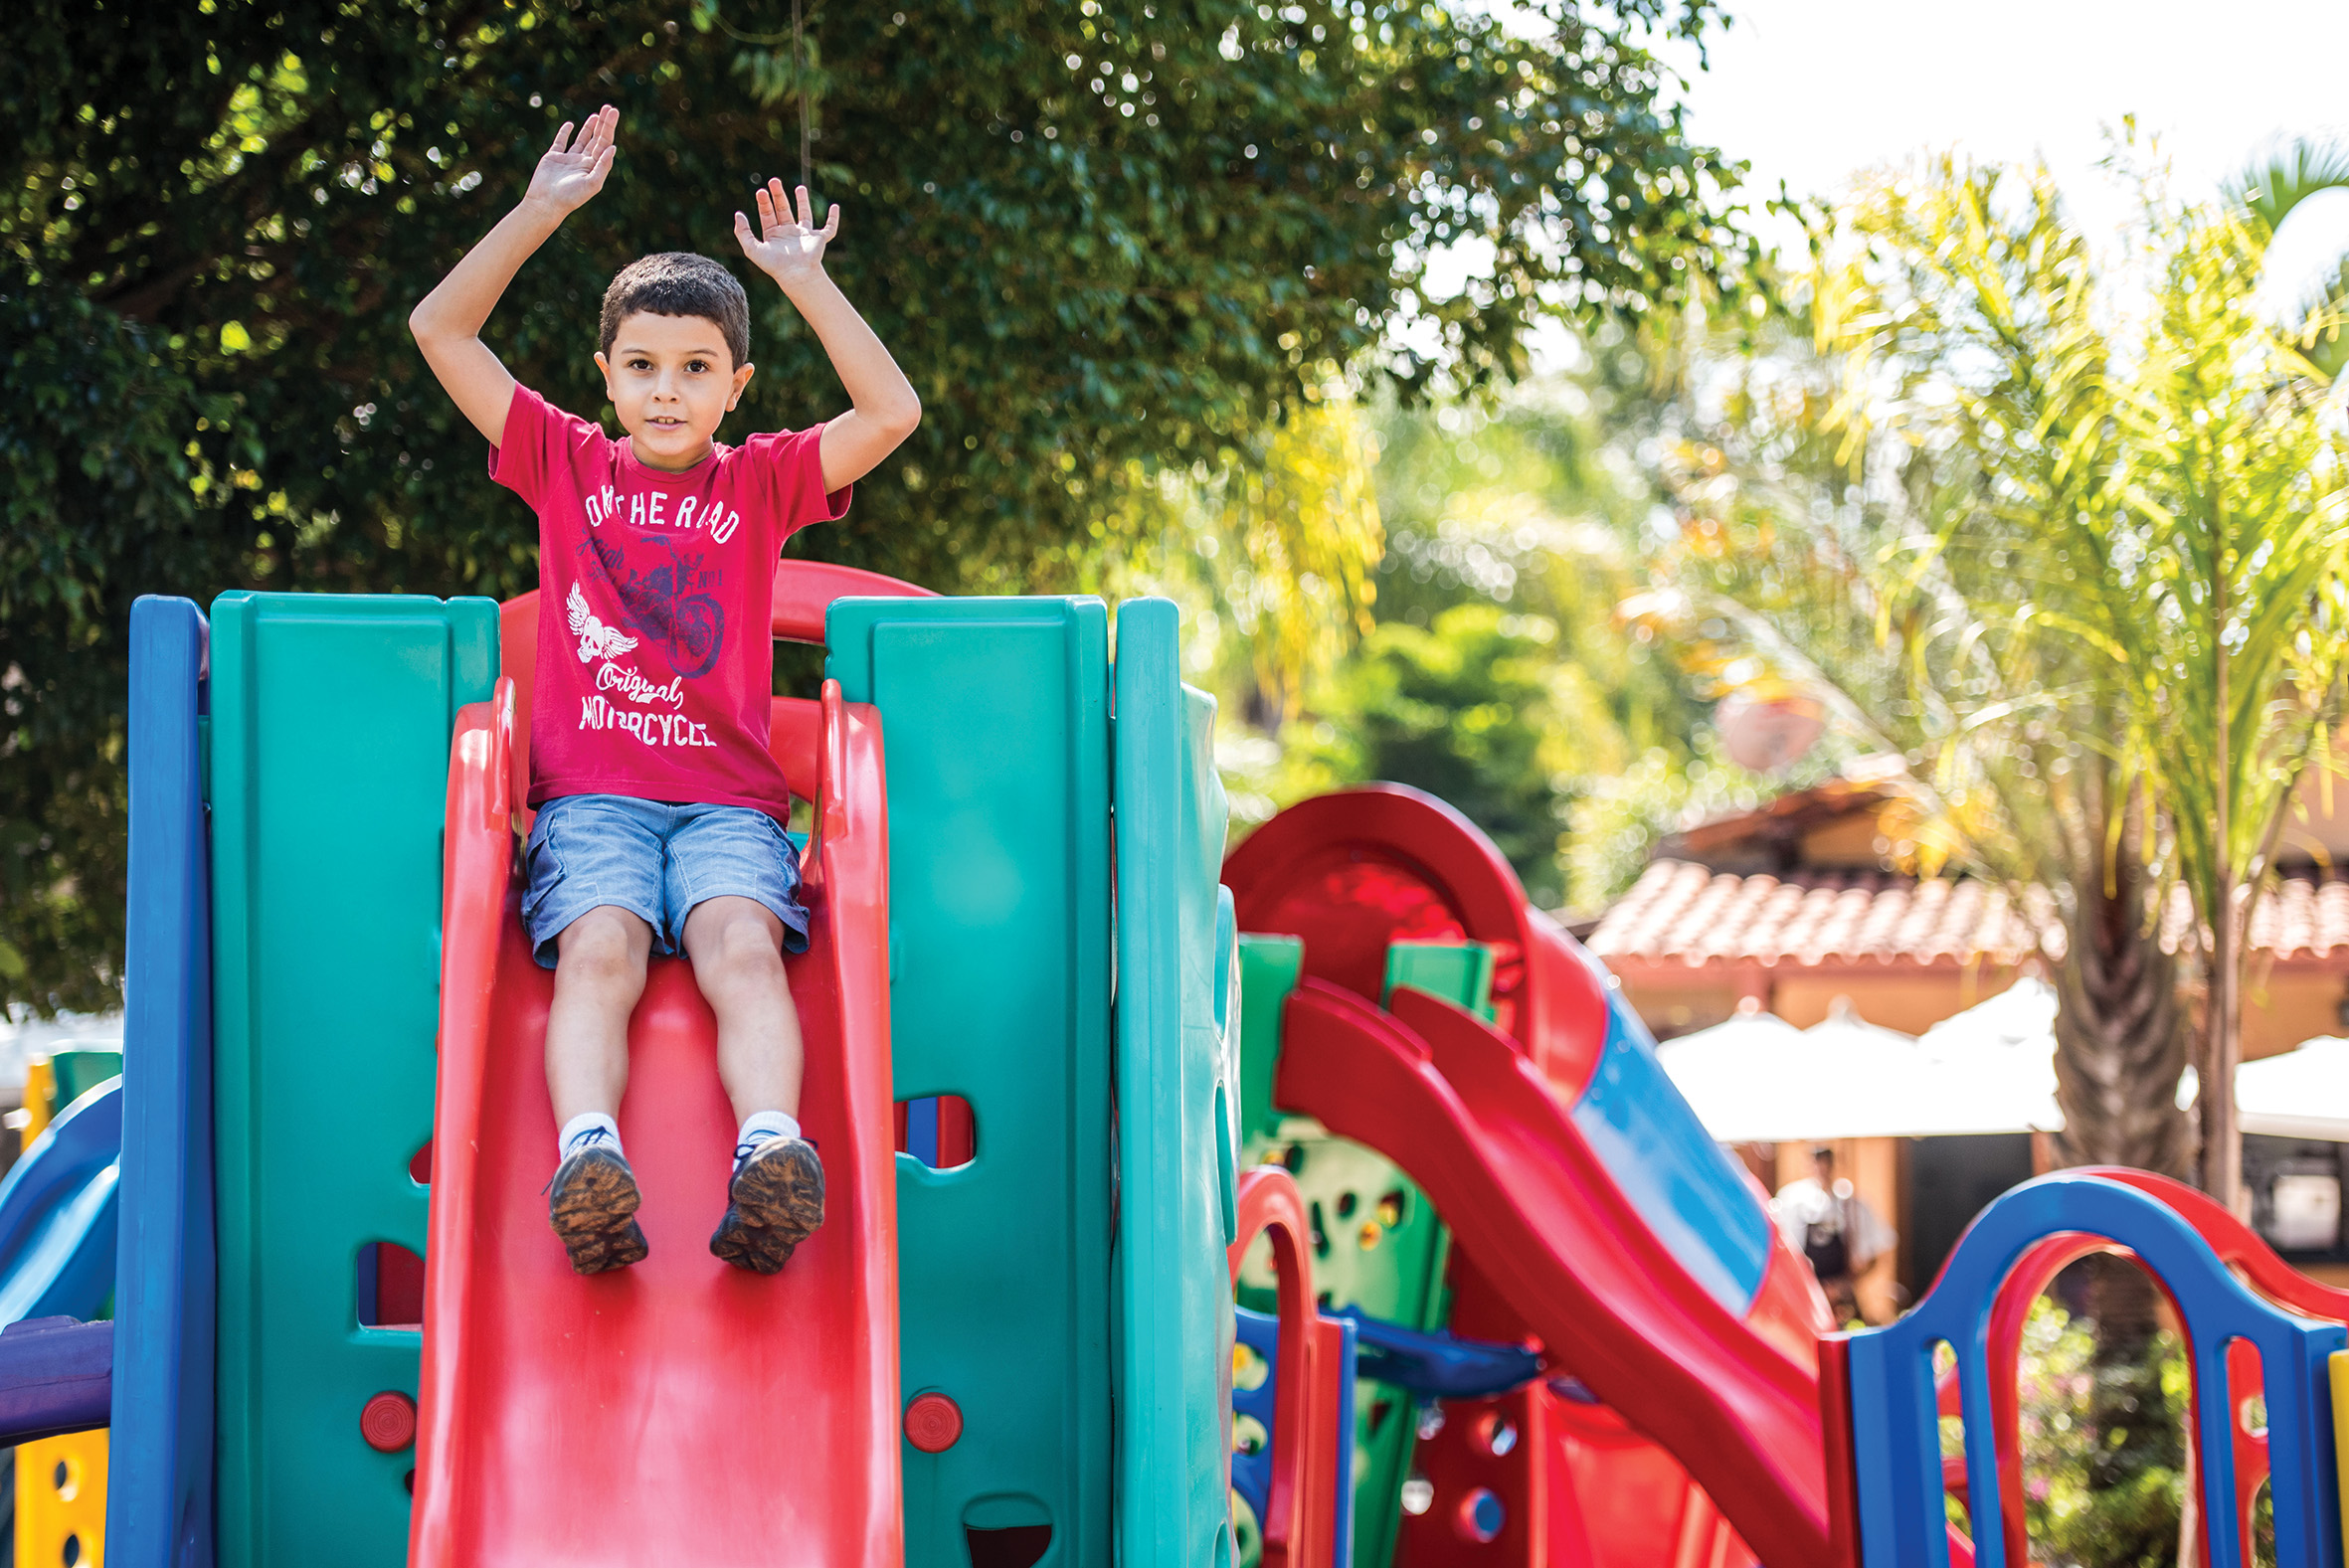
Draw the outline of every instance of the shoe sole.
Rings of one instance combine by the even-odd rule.
[[[634,1264],[647,1256],[648,1246],[634,1215],[640,1204],[640,1193],[626,1165],[615,1159],[583,1159],[567,1180],[562,1180],[550,1199],[550,1218],[577,1274],[592,1275]]]
[[[797,1141],[779,1155],[753,1160],[733,1183],[729,1211],[709,1244],[712,1254],[732,1266],[763,1275],[779,1273],[802,1242],[819,1226],[823,1218],[824,1182],[819,1159],[812,1145]]]

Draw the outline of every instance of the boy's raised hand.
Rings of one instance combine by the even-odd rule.
[[[573,141],[573,126],[567,120],[558,130],[548,151],[543,155],[534,172],[524,200],[543,204],[564,215],[583,205],[601,190],[615,159],[618,109],[608,104],[589,117]]]
[[[739,210],[735,217],[735,234],[746,257],[787,290],[821,274],[821,261],[829,240],[837,235],[841,207],[833,202],[823,228],[814,227],[811,197],[805,185],[798,188],[798,212],[796,216],[781,179],[772,179],[756,195],[760,226],[755,237],[748,217]]]

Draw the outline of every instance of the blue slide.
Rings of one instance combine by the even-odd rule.
[[[51,1124],[0,1180],[0,1327],[27,1318],[62,1315],[86,1320],[98,1316],[112,1297],[115,1281],[118,1170],[122,1129],[121,1079],[116,1078],[89,1090]]]

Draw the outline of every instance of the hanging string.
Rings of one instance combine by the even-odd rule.
[[[811,113],[805,80],[802,0],[793,0],[793,26],[794,80],[800,107],[800,149],[801,185],[812,187],[811,152]]]

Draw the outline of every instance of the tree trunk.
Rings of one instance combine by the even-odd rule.
[[[2177,960],[2162,950],[2150,917],[2153,889],[2127,838],[2107,856],[2100,837],[2078,870],[2067,926],[2068,949],[2058,976],[2059,1008],[2056,1022],[2058,1099],[2067,1124],[2057,1149],[2069,1164],[2120,1164],[2184,1177],[2192,1168],[2192,1125],[2175,1100],[2188,1053],[2188,1021],[2179,1000]],[[2162,1394],[2156,1340],[2158,1318],[2153,1281],[2130,1260],[2101,1255],[2082,1262],[2095,1332],[2086,1422],[2097,1439],[2086,1481],[2098,1536],[2128,1547],[2109,1561],[2155,1560],[2180,1543],[2181,1519],[2166,1506],[2167,1489],[2143,1485],[2148,1472],[2183,1465],[2185,1434]]]
[[[2242,1143],[2235,1095],[2235,1074],[2241,1060],[2241,989],[2244,930],[2234,878],[2221,876],[2218,906],[2212,922],[2212,958],[2202,1043],[2197,1067],[2200,1084],[2197,1106],[2202,1141],[2202,1186],[2211,1197],[2248,1222],[2242,1185]]]
[[[2162,951],[2148,917],[2152,891],[2141,863],[2125,840],[2111,855],[2109,883],[2100,842],[2081,867],[2067,924],[2068,949],[2058,976],[2059,1006],[2055,1027],[2058,1102],[2067,1123],[2058,1147],[2067,1164],[2122,1164],[2182,1177],[2191,1170],[2191,1125],[2176,1105],[2177,1087],[2187,1059],[2186,1019],[2178,998],[2178,962]]]

